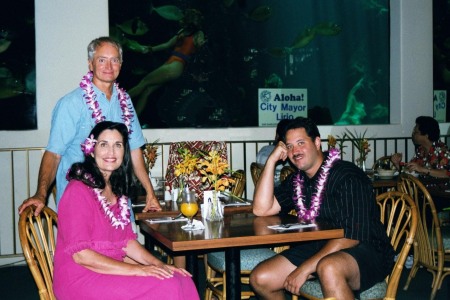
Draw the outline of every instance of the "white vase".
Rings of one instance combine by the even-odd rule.
[[[362,159],[358,159],[357,164],[357,166],[363,170],[365,173],[366,171],[366,169],[365,160]]]
[[[204,199],[205,211],[206,215],[205,218],[211,221],[218,221],[223,219],[223,208],[219,200],[219,192],[214,190],[210,191],[205,191],[204,194]]]

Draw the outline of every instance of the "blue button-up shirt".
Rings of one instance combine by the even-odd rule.
[[[58,203],[68,183],[66,179],[66,174],[74,162],[80,162],[84,160],[84,156],[81,150],[80,144],[83,143],[96,123],[92,116],[92,110],[90,110],[83,96],[85,90],[78,88],[61,98],[57,103],[53,111],[52,116],[51,130],[48,144],[46,150],[60,155],[61,159],[56,176],[56,183],[57,189],[56,202]],[[105,116],[105,120],[117,122],[123,122],[122,115],[122,110],[119,102],[117,89],[114,86],[111,100],[107,99],[105,94],[94,85],[93,87],[103,116]],[[132,132],[129,140],[131,150],[141,147],[145,142],[141,128],[135,112],[131,124],[131,128]],[[129,107],[135,111],[130,99]]]

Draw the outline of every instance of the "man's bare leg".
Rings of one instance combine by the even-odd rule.
[[[320,279],[322,290],[324,297],[333,297],[337,299],[354,299],[354,295],[352,290],[358,290],[360,287],[360,277],[359,268],[354,258],[346,252],[336,252],[321,259],[317,266],[317,273]]]
[[[284,283],[286,278],[296,267],[287,259],[283,256],[277,255],[259,264],[252,272],[250,276],[250,283],[252,286],[259,299],[263,299],[278,300],[276,299],[284,300],[285,296]]]

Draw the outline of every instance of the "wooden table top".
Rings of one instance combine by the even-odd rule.
[[[437,197],[441,198],[450,199],[450,178],[442,178],[426,177],[420,176],[419,179],[425,186],[429,192],[432,197]],[[372,182],[374,188],[396,188],[397,186],[398,176],[394,176],[393,178],[389,179],[383,179],[375,178]]]
[[[294,242],[338,238],[343,238],[343,229],[336,229],[324,224],[320,224],[316,227],[313,227],[283,231],[277,231],[266,227],[269,225],[274,225],[292,223],[297,223],[297,217],[292,215],[282,216],[257,217],[250,213],[234,213],[234,214],[225,215],[224,220],[211,222],[204,219],[200,219],[205,226],[205,229],[196,231],[185,231],[181,227],[185,222],[152,223],[153,224],[141,219],[139,224],[141,229],[146,233],[172,251],[178,251],[199,250],[249,246],[266,245],[286,244]]]
[[[389,179],[385,179],[375,178],[372,180],[372,184],[374,188],[388,188],[397,187],[397,184],[398,176],[395,176]]]

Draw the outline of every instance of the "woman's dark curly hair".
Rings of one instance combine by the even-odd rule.
[[[431,142],[435,142],[439,140],[440,136],[440,132],[439,123],[433,118],[429,116],[420,116],[416,118],[416,124],[418,128],[418,129],[422,135],[428,135],[428,137]]]
[[[131,153],[129,145],[128,130],[126,126],[122,123],[108,121],[104,121],[97,124],[92,130],[89,136],[93,135],[93,138],[97,140],[100,134],[105,130],[117,130],[121,135],[123,139],[124,155],[122,163],[120,167],[112,172],[110,177],[110,181],[112,188],[112,192],[119,197],[123,195],[129,196],[131,191],[131,187],[133,184]],[[67,180],[77,180],[81,181],[88,186],[94,188],[104,189],[105,183],[103,176],[97,165],[95,158],[91,155],[86,155],[84,162],[78,163],[74,163],[67,174]]]

